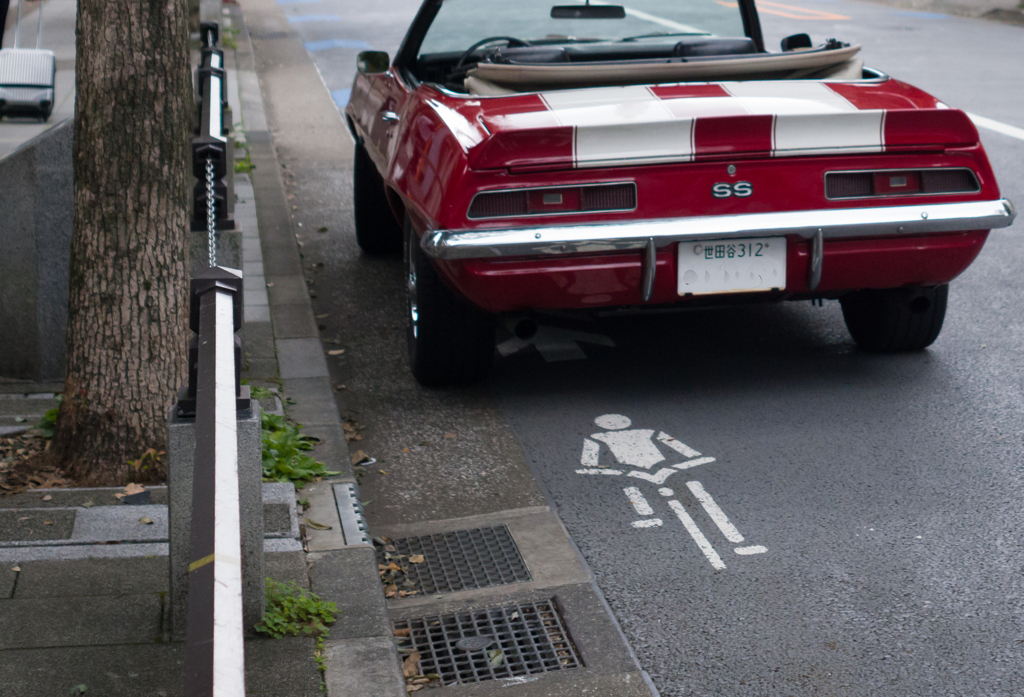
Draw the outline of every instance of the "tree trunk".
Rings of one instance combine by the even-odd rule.
[[[135,472],[128,464],[149,448],[165,449],[166,413],[186,372],[187,302],[187,243],[191,176],[189,157],[193,106],[187,25],[187,0],[78,0],[76,117],[74,143],[74,228],[72,241],[65,387],[50,456],[80,483],[121,485],[130,480],[149,480],[149,473]]]

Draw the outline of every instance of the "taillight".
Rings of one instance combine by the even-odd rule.
[[[965,168],[951,169],[898,170],[851,172],[835,172],[826,174],[825,181],[826,197],[830,199],[841,199],[875,197],[884,197],[958,193],[976,193],[980,191],[980,186],[973,171]]]
[[[635,183],[623,183],[560,187],[551,187],[480,193],[475,196],[468,211],[468,218],[475,219],[512,217],[538,215],[551,215],[588,212],[632,210],[636,208],[637,197]]]

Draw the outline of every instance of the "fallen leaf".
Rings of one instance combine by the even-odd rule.
[[[45,521],[44,519],[44,525],[52,525],[55,524],[51,521]]]
[[[407,693],[418,691],[424,688],[423,686],[410,683],[406,685]]]
[[[31,517],[25,516],[27,517],[21,517],[17,519],[19,522],[22,521],[27,520]]]
[[[335,391],[339,391],[347,389],[345,384],[340,384],[335,386]]]
[[[385,475],[389,474],[389,472],[382,469],[380,469],[379,472],[384,475]]]
[[[457,433],[445,433],[443,438],[449,439],[453,439],[457,437]]]
[[[15,572],[20,572],[21,570],[22,569],[18,566],[14,566],[11,570]],[[405,630],[408,631],[410,630]]]
[[[371,459],[363,450],[358,450],[351,455],[351,460],[353,465],[357,465],[363,462],[368,461]]]
[[[417,677],[412,680],[410,684],[416,685],[420,685],[429,683],[430,679],[424,676],[420,677]]]
[[[329,530],[333,527],[315,521],[307,518],[305,521],[308,526],[314,529],[319,530]]]
[[[384,548],[386,552],[396,552],[396,548],[394,545],[386,544],[385,544]]]
[[[403,448],[402,451],[404,453],[409,453],[410,451],[410,449],[408,448]]]
[[[397,586],[394,584],[389,584],[385,589],[385,594],[386,598],[393,598],[397,593]]]
[[[417,676],[419,673],[418,665],[421,658],[421,653],[414,651],[407,656],[403,662],[403,666],[402,670],[405,677],[410,677]]]
[[[399,629],[394,629],[393,632],[394,636],[401,637],[405,637],[410,636],[411,632],[411,628],[401,628]]]
[[[151,518],[147,517],[143,517],[139,519],[139,523],[140,522],[144,524],[149,525],[153,524],[154,522]]]
[[[493,649],[488,651],[489,662],[492,667],[496,667],[501,665],[504,660],[504,655],[502,649]]]
[[[410,563],[425,563],[424,555],[421,555],[412,555],[408,558]]]
[[[28,420],[24,417],[20,416],[16,416],[13,420],[17,423],[24,423]]]
[[[337,349],[335,350],[331,350],[326,353],[331,356],[336,356],[341,355],[345,353],[345,349]]]
[[[90,508],[96,505],[92,500],[93,499],[90,499],[80,504],[81,507]]]
[[[391,564],[390,562],[387,568],[392,571],[402,571],[401,567],[392,562]]]
[[[269,282],[265,285],[269,288],[274,286],[274,284],[273,282]]]
[[[128,496],[140,493],[144,491],[144,487],[137,483],[132,482],[125,487],[123,491],[124,495]]]
[[[318,319],[320,319],[325,318],[329,316],[329,313],[326,313],[322,314],[318,314],[314,316]]]
[[[52,500],[52,495],[47,495],[42,498],[42,501],[48,501]]]

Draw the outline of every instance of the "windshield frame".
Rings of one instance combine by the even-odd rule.
[[[396,55],[393,63],[396,68],[412,68],[416,63],[422,43],[430,27],[440,10],[443,0],[425,0],[414,19]],[[739,8],[745,35],[753,41],[756,49],[760,54],[765,52],[763,37],[758,14],[753,0],[738,0]]]

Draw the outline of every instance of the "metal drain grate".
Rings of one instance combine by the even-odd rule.
[[[553,600],[530,603],[518,604],[392,622],[396,633],[409,629],[408,636],[399,638],[399,648],[405,656],[414,651],[420,653],[419,674],[437,673],[443,684],[469,683],[578,668],[582,663],[566,631]]]
[[[398,559],[405,572],[406,579],[416,590],[426,594],[467,590],[532,580],[524,561],[507,527],[500,526],[467,530],[396,540],[386,547],[377,547],[379,563],[387,563],[385,553],[393,545],[393,554],[405,555],[407,559]],[[408,563],[407,558],[413,555],[423,555],[424,563]]]

